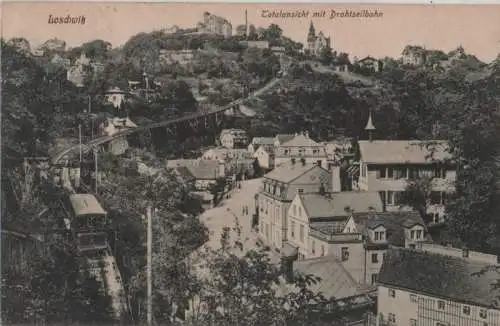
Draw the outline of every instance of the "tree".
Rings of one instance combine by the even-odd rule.
[[[425,222],[430,222],[428,219],[427,209],[430,203],[431,194],[432,188],[432,178],[424,177],[418,177],[412,179],[408,181],[406,188],[402,195],[401,200],[402,205],[409,206],[420,213]]]
[[[321,49],[320,58],[320,60],[323,64],[328,65],[332,63],[333,57],[332,50],[330,46],[326,46]]]
[[[282,35],[282,30],[279,26],[275,24],[271,24],[264,32],[264,39],[268,40],[268,41],[280,39]]]
[[[200,300],[193,300],[193,313],[189,321],[194,325],[206,325],[210,324],[227,325],[311,325],[317,318],[314,310],[328,301],[320,294],[312,292],[308,287],[321,279],[310,275],[295,275],[293,283],[286,285],[281,277],[282,271],[279,267],[271,263],[268,253],[261,248],[256,250],[247,250],[243,248],[240,225],[236,222],[235,228],[224,228],[221,237],[221,248],[214,250],[205,248],[198,253],[201,260],[193,257],[193,262],[206,277],[198,277],[198,287],[189,295]],[[231,232],[235,232],[235,237],[231,239]],[[286,289],[296,289],[290,291]]]

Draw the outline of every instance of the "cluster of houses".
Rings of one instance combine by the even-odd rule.
[[[225,149],[210,150],[211,155],[204,154],[205,159],[221,159],[217,151],[245,151],[269,172],[263,176],[261,189],[255,196],[256,233],[264,245],[281,256],[282,280],[279,290],[282,295],[294,290],[293,279],[300,274],[313,274],[321,279],[311,289],[320,292],[331,301],[333,307],[345,309],[345,316],[360,320],[359,311],[363,312],[363,321],[357,325],[376,326],[459,325],[500,326],[500,304],[496,299],[500,293],[491,286],[499,277],[493,270],[479,275],[473,275],[489,265],[499,264],[498,257],[434,243],[428,227],[445,219],[444,201],[448,194],[454,191],[455,168],[445,141],[377,140],[360,140],[355,147],[348,138],[326,143],[315,142],[305,133],[253,138],[244,150],[243,130],[225,130],[220,138],[233,137],[233,141],[221,141]],[[430,178],[432,192],[427,210],[430,221],[400,199],[408,184],[414,178]],[[366,130],[373,131],[374,127],[370,117]]]

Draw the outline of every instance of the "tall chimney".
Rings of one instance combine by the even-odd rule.
[[[249,30],[248,21],[247,9],[245,9],[245,38],[248,39]]]

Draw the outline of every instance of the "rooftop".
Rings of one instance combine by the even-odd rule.
[[[320,144],[313,140],[306,134],[298,134],[292,139],[282,143],[281,146],[288,147],[308,147],[321,146]]]
[[[190,173],[192,174],[194,178],[199,179],[211,180],[219,178],[219,162],[214,160],[197,160],[196,164],[191,164],[186,166]]]
[[[97,200],[94,195],[88,194],[74,194],[69,197],[70,202],[74,212],[76,216],[83,215],[87,215],[91,214],[100,215],[106,214],[106,213],[100,204]]]
[[[305,164],[297,163],[293,164],[291,163],[281,165],[277,167],[263,177],[284,183],[288,183],[294,180],[313,168],[318,166],[315,164]]]
[[[498,279],[498,273],[490,270],[482,275],[475,274],[488,266],[484,263],[474,262],[467,259],[420,251],[399,249],[390,249],[384,261],[379,276],[380,283],[438,297],[445,298],[458,302],[480,305],[486,307],[500,309],[499,299],[500,295],[500,289],[494,289],[493,285]]]
[[[430,163],[434,160],[440,161],[448,159],[451,159],[451,154],[447,152],[448,144],[444,141],[429,141],[407,140],[376,140],[372,141],[358,141],[359,149],[362,161],[366,163],[379,164],[389,164],[406,163],[421,164]]]
[[[311,193],[301,194],[300,197],[303,205],[310,219],[311,218],[321,218],[343,216],[350,216],[354,212],[369,212],[371,209],[382,213],[383,209],[382,202],[378,193],[377,192],[353,191],[322,195],[318,193]]]
[[[328,300],[333,298],[337,301],[364,295],[365,291],[361,289],[360,285],[356,282],[338,259],[333,255],[298,261],[294,262],[294,268],[295,272],[305,275],[313,275],[320,278],[320,281],[315,284],[310,284],[309,289],[314,292],[317,293],[321,292]],[[291,289],[294,286],[288,285]]]
[[[252,140],[252,144],[263,145],[274,145],[274,143],[275,139],[271,137],[254,137]]]
[[[275,140],[279,141],[280,144],[282,144],[294,138],[296,136],[293,134],[278,134],[275,136]]]

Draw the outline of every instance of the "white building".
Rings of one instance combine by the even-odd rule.
[[[264,169],[273,169],[274,167],[274,148],[272,147],[261,146],[254,152],[253,152],[252,156],[257,159],[257,161],[260,167]]]
[[[109,118],[99,127],[102,131],[102,135],[113,136],[119,133],[132,128],[137,128],[137,125],[128,118],[120,118],[117,117],[113,118]],[[123,137],[118,137],[107,143],[107,150],[116,155],[122,155],[129,147],[128,142],[125,136],[121,136]]]
[[[221,131],[220,138],[220,142],[223,147],[228,148],[246,148],[248,144],[248,137],[246,131],[241,129],[225,129]]]
[[[128,93],[116,87],[114,87],[105,92],[105,98],[109,103],[113,104],[114,107],[119,108],[126,100]]]
[[[295,161],[299,163],[303,161],[308,164],[315,163],[326,169],[328,166],[328,158],[323,145],[313,140],[309,137],[308,132],[305,132],[300,134],[296,134],[292,139],[278,145],[275,149],[275,166],[279,166],[283,164]]]

